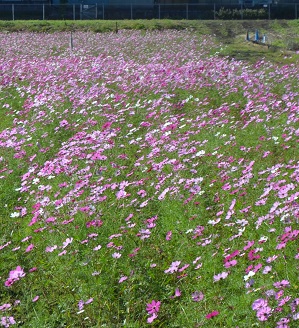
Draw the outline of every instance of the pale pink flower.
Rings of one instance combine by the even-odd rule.
[[[126,276],[122,276],[119,280],[118,282],[121,283],[127,280],[129,278]]]
[[[163,272],[168,273],[173,273],[177,271],[178,271],[179,266],[181,262],[182,261],[175,261],[171,263],[170,267],[166,270]]]
[[[32,299],[32,302],[34,302],[38,301],[39,297],[38,295],[36,296]]]
[[[29,252],[34,248],[34,244],[31,244],[26,248],[25,252]]]
[[[214,276],[214,280],[215,282],[221,280],[221,279],[225,279],[228,275],[230,273],[226,272],[222,272],[222,273],[215,275]]]
[[[194,291],[196,292],[192,293],[192,299],[194,302],[198,302],[202,300],[203,300],[204,296],[204,294],[200,291]]]
[[[67,247],[68,245],[72,243],[73,239],[74,238],[68,238],[64,241],[66,242],[63,242],[63,246],[62,247],[63,249]]]
[[[177,289],[176,287],[174,295],[169,297],[172,298],[172,299],[178,297],[182,296],[181,295],[181,292],[178,287]]]
[[[116,252],[112,254],[112,257],[117,259],[121,257],[121,253]]]
[[[9,309],[10,307],[11,309],[11,304],[7,303],[8,304],[4,304],[0,306],[0,311],[5,311]]]
[[[158,317],[156,313],[153,313],[152,316],[148,317],[147,320],[148,323],[151,323]]]
[[[166,238],[164,238],[168,241],[171,240],[172,235],[172,231],[168,231],[166,235]]]

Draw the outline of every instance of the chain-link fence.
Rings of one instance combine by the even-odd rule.
[[[184,19],[188,20],[221,19],[298,19],[298,3],[273,4],[269,5],[252,7],[245,7],[240,4],[234,4],[222,5],[210,3],[204,4],[185,3],[183,4],[165,4],[143,5],[132,4],[130,5],[84,4],[0,4],[0,20],[83,20],[95,19],[106,20],[135,19]]]

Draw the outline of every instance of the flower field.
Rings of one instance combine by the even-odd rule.
[[[7,327],[186,327],[299,327],[298,271],[299,267],[299,117],[298,64],[278,65],[262,59],[253,64],[218,55],[215,40],[190,31],[121,31],[114,33],[74,32],[70,48],[70,33],[39,34],[21,33],[0,33],[0,227],[0,326]]]

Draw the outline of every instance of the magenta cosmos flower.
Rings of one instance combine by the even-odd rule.
[[[159,311],[161,303],[162,302],[153,300],[152,302],[147,304],[147,306],[146,310],[148,313],[149,314],[157,314]]]
[[[218,311],[214,311],[206,315],[206,319],[210,319],[220,314],[219,313]]]

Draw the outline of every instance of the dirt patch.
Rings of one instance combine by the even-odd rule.
[[[243,22],[242,23],[242,27],[246,30],[264,29],[269,29],[270,27],[270,22],[268,21],[245,21]]]

